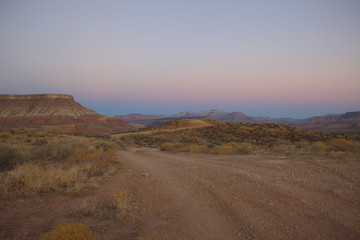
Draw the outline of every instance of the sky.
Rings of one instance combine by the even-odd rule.
[[[307,118],[312,116],[360,110],[360,1],[356,0],[197,0],[100,0],[96,1],[88,0],[0,0],[0,94],[20,94],[59,93],[72,94],[77,102],[100,113],[111,115],[133,113],[158,114],[171,114],[184,111],[199,111],[213,109],[242,112],[254,116]]]

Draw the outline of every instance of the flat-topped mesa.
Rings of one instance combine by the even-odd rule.
[[[6,117],[11,116],[31,117],[42,116],[69,116],[77,118],[77,117],[84,116],[93,115],[98,114],[94,111],[89,109],[82,106],[74,101],[74,97],[72,95],[62,94],[36,94],[30,95],[0,95],[0,116]]]
[[[0,94],[0,100],[20,100],[39,99],[63,99],[74,100],[74,98],[72,95],[64,94],[23,94],[19,95],[7,94]]]
[[[123,121],[116,117],[101,115],[92,110],[85,107],[75,101],[73,95],[61,94],[27,94],[25,95],[0,95],[0,128],[10,129],[15,128],[35,129],[40,131],[61,132],[99,133],[113,133],[121,131],[125,128],[130,126]]]

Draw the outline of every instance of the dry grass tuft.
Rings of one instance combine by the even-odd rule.
[[[78,208],[74,212],[73,210],[73,215],[79,217],[85,217],[104,218],[108,218],[117,220],[123,223],[128,219],[131,213],[131,207],[127,204],[127,200],[128,196],[126,192],[124,192],[117,190],[112,190],[112,204],[103,206],[97,201],[94,199],[90,199],[84,200]]]
[[[102,217],[104,216],[102,210],[101,212],[101,207],[99,207],[98,202],[94,199],[87,199],[83,201],[82,201],[81,205],[73,212],[73,215],[80,217]]]
[[[70,240],[68,239],[75,240],[95,240],[97,237],[97,233],[94,232],[94,231],[82,224],[68,223],[63,223],[65,224],[60,224],[55,227],[54,229],[47,233],[44,233],[40,234],[40,240]]]
[[[128,196],[126,192],[123,192],[119,190],[113,190],[112,195],[113,193],[113,204],[115,207],[115,213],[116,219],[122,222],[126,221],[130,214],[130,209],[132,209],[128,206],[127,201]]]

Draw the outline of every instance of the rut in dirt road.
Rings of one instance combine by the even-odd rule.
[[[171,153],[144,150],[146,151],[120,151],[118,156],[124,167],[131,170],[124,178],[122,186],[129,194],[138,211],[138,232],[140,239],[301,239],[360,239],[359,178],[359,161],[348,161],[346,165],[334,160],[308,159],[301,157],[290,159],[278,156],[251,155],[247,156],[222,156],[207,154]]]

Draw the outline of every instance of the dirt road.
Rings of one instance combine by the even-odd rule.
[[[301,156],[296,157],[251,155],[247,156],[224,156],[205,154],[177,153],[160,152],[147,150],[141,151],[119,151],[118,156],[124,167],[131,170],[121,178],[120,188],[127,191],[130,197],[130,201],[136,210],[136,218],[132,220],[136,226],[139,239],[360,239],[360,160],[347,160],[336,158],[320,158]]]

